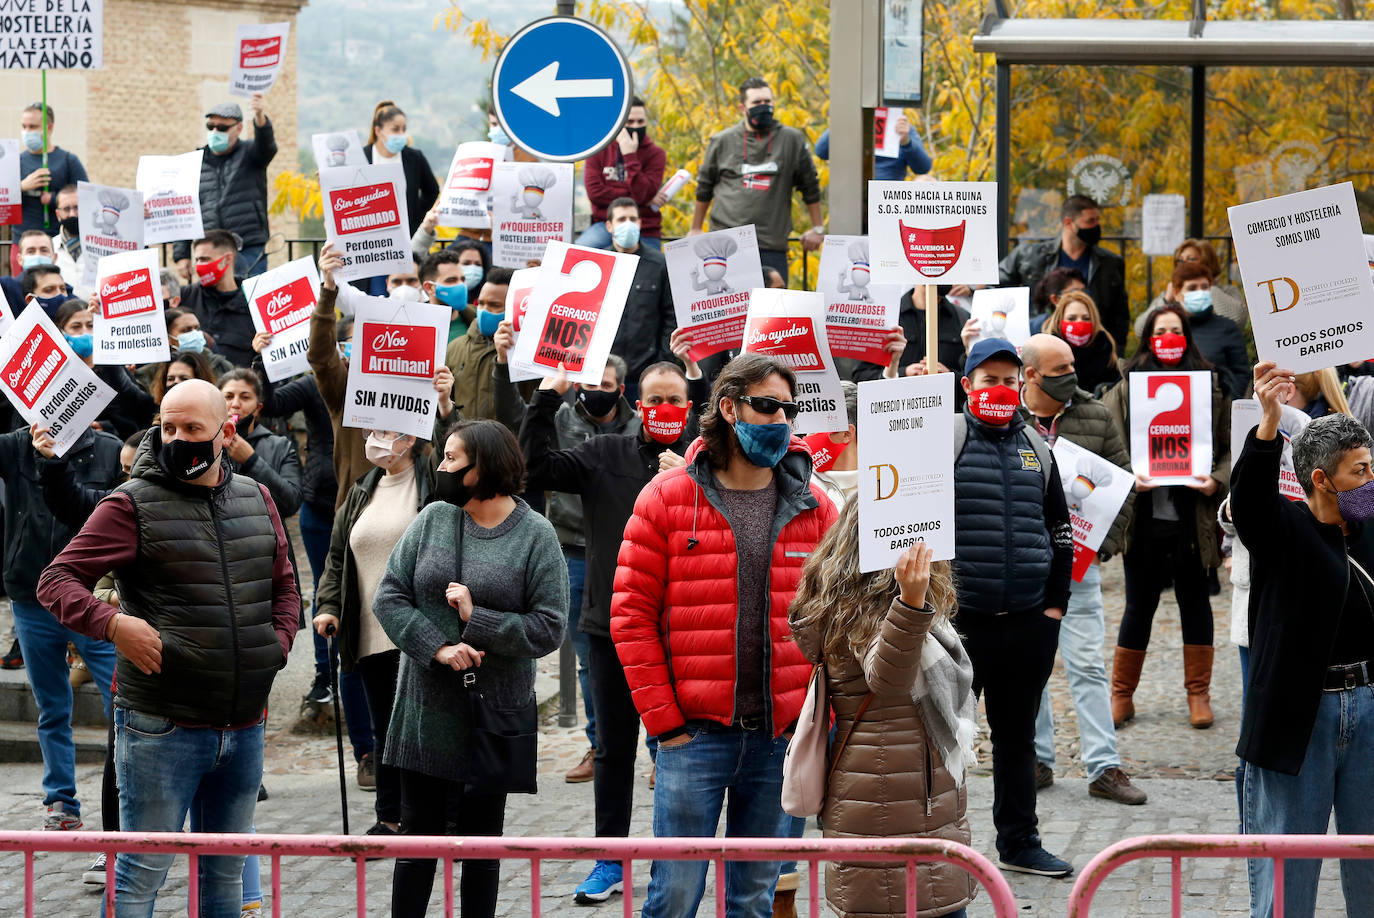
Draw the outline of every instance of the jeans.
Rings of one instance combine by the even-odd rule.
[[[383,762],[390,715],[394,702],[399,666],[400,650],[394,649],[366,656],[355,664],[355,672],[365,689],[366,702],[380,743],[375,748],[373,761],[376,779],[376,796],[374,807],[377,821],[394,824],[401,822],[402,816],[402,794],[399,769]]]
[[[786,250],[781,251],[760,249],[760,257],[762,268],[771,267],[778,271],[786,285],[789,277],[788,254]]]
[[[482,794],[461,783],[401,769],[402,805],[401,835],[426,835],[501,836],[503,832],[506,794]],[[396,861],[393,880],[392,918],[424,918],[432,890],[436,860],[402,859]],[[490,918],[495,914],[499,885],[499,860],[463,860],[460,884],[460,914],[465,918]]]
[[[653,820],[655,837],[714,837],[723,807],[726,813],[726,837],[788,837],[792,819],[781,808],[782,765],[787,743],[760,730],[745,730],[714,724],[693,723],[688,725],[689,741],[676,745],[659,744]],[[704,892],[707,861],[653,861],[642,918],[690,918],[696,914]],[[773,896],[780,867],[780,862],[726,862],[726,918],[772,918]]]
[[[591,223],[576,239],[574,244],[599,249],[611,249],[613,244],[611,233],[607,229],[604,221]],[[639,243],[658,252],[662,251],[662,238],[641,236]]]
[[[600,635],[584,634],[588,647],[588,675],[595,708],[599,713],[594,769],[595,835],[609,837],[629,837],[635,781],[634,770],[640,726],[640,719],[612,639]]]
[[[122,708],[115,709],[116,755],[119,782],[121,827],[128,832],[179,832],[190,815],[193,824],[206,833],[249,833],[262,776],[264,724],[236,730],[180,727],[167,719]],[[148,918],[175,855],[170,854],[133,853],[116,856],[116,918]],[[242,903],[244,858],[240,856],[202,856],[199,861],[200,914],[206,918],[239,918]]]
[[[1374,773],[1374,687],[1364,686],[1340,692],[1323,692],[1319,705],[1316,721],[1300,773],[1295,777],[1246,763],[1243,787],[1242,833],[1325,834],[1333,807],[1338,835],[1374,834],[1374,797],[1369,793]],[[1285,915],[1295,918],[1314,914],[1320,860],[1301,859],[1285,861]],[[1342,860],[1339,866],[1347,916],[1367,915],[1374,898],[1374,861]],[[1272,914],[1274,865],[1269,859],[1248,860],[1251,918],[1267,918]]]
[[[36,602],[11,600],[15,632],[24,659],[25,669],[39,712],[37,731],[43,762],[44,805],[61,802],[67,810],[79,813],[75,782],[75,750],[71,724],[73,697],[67,661],[67,646],[70,641],[86,663],[94,683],[101,693],[108,717],[114,676],[115,652],[112,644],[92,639],[64,627],[56,617]]]
[[[259,276],[267,270],[267,258],[258,258],[264,253],[265,245],[246,246],[236,255],[234,269],[236,276],[242,277]],[[248,272],[252,266],[251,274]]]
[[[583,706],[586,723],[585,732],[589,744],[594,750],[596,746],[595,719],[595,707],[589,686],[590,679],[588,669],[588,636],[578,629],[582,610],[586,567],[585,550],[577,547],[564,547],[563,553],[568,569],[570,592],[569,612],[566,632],[571,643],[576,657],[578,686],[583,700]]]
[[[1094,563],[1088,569],[1082,582],[1071,582],[1071,595],[1059,632],[1059,652],[1064,665],[1077,714],[1082,762],[1090,780],[1095,780],[1110,768],[1120,768],[1122,764],[1117,751],[1115,730],[1110,711],[1109,685],[1103,659],[1105,629],[1099,565]],[[1040,762],[1052,767],[1055,761],[1054,728],[1048,684],[1042,694],[1036,725],[1036,754]]]

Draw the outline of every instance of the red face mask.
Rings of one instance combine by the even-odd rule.
[[[1061,321],[1061,327],[1065,340],[1073,346],[1082,347],[1090,343],[1094,334],[1094,324],[1090,321]]]
[[[845,445],[832,442],[830,433],[816,433],[802,438],[811,452],[815,472],[826,472],[835,464]]]
[[[967,407],[971,414],[977,419],[990,426],[999,427],[1009,423],[1021,401],[1018,391],[1004,385],[996,385],[986,388],[973,391],[968,394]]]
[[[195,268],[200,285],[204,287],[212,287],[218,284],[227,272],[233,256],[227,255],[220,259],[206,264],[197,264]]]
[[[682,435],[685,428],[690,405],[680,406],[665,402],[654,406],[644,406],[641,401],[637,403],[645,429],[652,440],[665,445],[675,444]]]
[[[1185,335],[1169,332],[1154,336],[1150,340],[1151,350],[1162,365],[1173,367],[1181,362],[1187,347],[1187,340]]]

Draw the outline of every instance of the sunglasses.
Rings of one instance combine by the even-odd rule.
[[[206,126],[207,130],[220,132],[223,133],[230,131],[235,125],[234,123],[228,124],[213,124],[207,122]]]
[[[756,411],[764,415],[772,415],[781,410],[788,421],[794,420],[799,412],[799,405],[792,401],[782,401],[773,397],[761,396],[739,396],[738,401],[748,404]]]

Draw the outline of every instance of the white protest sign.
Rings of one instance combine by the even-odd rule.
[[[870,181],[869,186],[869,235],[873,261],[873,282],[909,285],[917,284],[995,284],[999,281],[996,220],[997,190],[996,182],[926,182]]]
[[[160,274],[159,253],[153,249],[140,250],[101,257],[98,268],[99,311],[94,316],[93,362],[97,365],[125,365],[168,361],[170,357],[167,324],[161,315],[164,307]]]
[[[76,70],[99,69],[103,67],[103,0],[11,0],[0,7],[0,70]]]
[[[171,156],[140,156],[136,173],[136,188],[144,195],[144,242],[148,245],[202,238],[205,233],[199,197],[199,188],[204,150],[198,149],[187,153]]]
[[[10,328],[14,321],[15,317],[10,308],[7,300],[4,296],[0,296],[0,335],[2,335]]]
[[[743,341],[743,351],[765,355],[790,367],[796,374],[796,401],[800,409],[792,425],[794,434],[803,434],[847,430],[848,422],[840,381],[829,347],[826,334],[824,297],[819,293],[782,289],[756,288],[751,293]]]
[[[826,307],[826,330],[832,357],[849,358],[882,365],[889,364],[891,357],[883,348],[885,338],[891,328],[897,326],[901,297],[904,291],[899,285],[871,285],[871,264],[868,238],[864,236],[826,235],[822,246],[816,289],[823,295]]]
[[[317,165],[317,169],[333,168],[345,166],[363,166],[368,164],[357,130],[348,130],[314,134],[311,138],[312,149]]]
[[[511,148],[507,145],[484,142],[469,142],[458,145],[438,200],[439,226],[484,229],[491,227],[492,188],[495,165],[506,160]]]
[[[635,274],[640,256],[553,242],[549,243],[521,325],[522,331],[509,355],[512,365],[551,376],[562,362],[571,381],[599,385]]]
[[[1172,255],[1185,238],[1185,197],[1180,194],[1149,194],[1143,196],[1141,212],[1141,242],[1143,252],[1147,255]]]
[[[993,338],[1008,340],[1019,351],[1030,337],[1029,320],[1029,304],[1030,290],[1026,287],[976,289],[972,296],[971,317],[979,321],[979,340]]]
[[[574,168],[572,163],[494,162],[491,189],[492,217],[492,261],[494,265],[515,268],[526,267],[530,261],[542,259],[546,245],[554,241],[571,243],[572,239]]]
[[[230,95],[249,97],[257,93],[266,94],[274,84],[282,68],[286,56],[290,22],[241,25],[237,28],[229,90]]]
[[[95,287],[100,259],[109,255],[138,250],[144,247],[144,223],[143,196],[138,190],[78,182],[78,216],[82,255],[82,284]]]
[[[114,392],[78,357],[42,309],[30,308],[24,310],[0,339],[0,388],[26,422],[50,428],[56,455],[63,455],[114,398]]]
[[[1212,383],[1210,371],[1160,372],[1137,371],[1129,374],[1130,453],[1133,471],[1157,485],[1191,485],[1211,475],[1213,453],[1212,432]]]
[[[518,343],[525,316],[527,312],[532,294],[539,281],[541,267],[519,269],[513,271],[506,299],[505,321],[511,322],[515,341]],[[514,383],[534,379],[542,379],[545,373],[532,365],[520,366],[510,361],[508,356],[509,376]]]
[[[1311,419],[1305,412],[1284,404],[1281,411],[1279,434],[1283,443],[1281,455],[1278,486],[1280,494],[1293,501],[1303,501],[1306,496],[1302,488],[1293,464],[1291,439],[1307,426]],[[1231,403],[1231,460],[1233,469],[1241,455],[1250,432],[1259,425],[1262,415],[1262,407],[1257,399],[1237,399]]]
[[[308,256],[290,262],[244,281],[244,293],[255,330],[273,335],[270,343],[261,352],[264,368],[269,380],[276,382],[310,370],[307,358],[311,315],[318,299],[320,285],[314,259]]]
[[[740,347],[751,290],[764,285],[755,227],[749,224],[665,242],[663,248],[678,328],[691,329],[693,340],[688,356],[697,361],[716,353]]]
[[[1060,435],[1052,448],[1070,514],[1074,543],[1072,577],[1075,582],[1081,582],[1094,561],[1106,536],[1119,515],[1121,508],[1136,483],[1133,474]]]
[[[0,139],[0,225],[14,225],[22,222],[22,192],[20,187],[21,177],[19,162],[21,151],[19,141],[11,139]]]
[[[896,158],[900,151],[900,137],[895,128],[896,122],[903,115],[902,108],[876,108],[874,112],[874,151],[876,156],[888,158]]]
[[[1374,357],[1374,294],[1353,185],[1347,182],[1228,208],[1228,215],[1260,362],[1275,361],[1279,366],[1302,374]]]
[[[333,243],[343,258],[344,266],[334,273],[337,280],[343,281],[413,270],[414,255],[411,250],[403,168],[399,162],[320,169],[319,173],[327,240]]]
[[[438,368],[442,366],[451,311],[426,304],[367,296],[358,300],[342,426],[365,429],[389,430],[428,439],[432,436],[439,398],[432,381]]]
[[[933,560],[951,560],[955,555],[953,447],[953,423],[964,423],[954,415],[954,375],[946,373],[861,382],[858,387],[858,444],[859,557],[861,573],[893,567],[902,553],[917,541],[927,542],[933,550]]]

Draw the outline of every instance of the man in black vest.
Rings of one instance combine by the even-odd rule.
[[[1068,603],[1073,544],[1068,509],[1051,452],[1019,416],[1021,361],[1013,345],[1002,339],[984,339],[970,347],[962,381],[968,404],[956,423],[966,425],[963,447],[955,462],[956,553],[953,565],[958,587],[958,626],[974,669],[974,690],[985,695],[988,725],[993,744],[994,818],[1000,864],[1004,869],[1053,877],[1069,876],[1072,866],[1043,849],[1037,832],[1034,735],[1040,697],[1051,671],[1058,642],[1059,622]]]
[[[222,397],[211,383],[193,379],[170,390],[161,405],[161,426],[150,431],[137,449],[130,480],[99,504],[86,524],[39,578],[39,598],[69,629],[113,642],[117,651],[115,721],[121,823],[126,832],[179,831],[194,803],[198,832],[249,832],[262,772],[264,710],[275,673],[284,666],[298,622],[299,600],[285,530],[267,489],[228,470],[223,447],[235,434]],[[173,856],[142,854],[119,854],[114,877],[120,915],[150,915]],[[243,857],[214,856],[200,858],[200,913],[219,917],[239,914]],[[95,599],[91,590],[100,577],[113,570],[120,600],[119,609]]]

